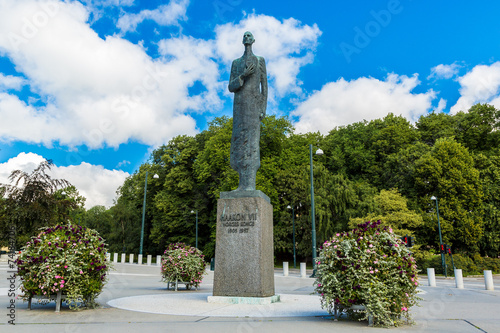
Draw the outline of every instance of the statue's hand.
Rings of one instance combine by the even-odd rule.
[[[244,77],[246,77],[254,73],[255,71],[255,65],[252,63],[248,65],[245,69],[242,75]]]

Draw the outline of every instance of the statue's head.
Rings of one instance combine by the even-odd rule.
[[[254,43],[255,41],[255,40],[251,32],[248,31],[244,33],[243,40],[243,44],[246,45],[250,45]]]

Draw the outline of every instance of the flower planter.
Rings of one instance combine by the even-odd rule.
[[[317,258],[316,292],[320,295],[322,307],[327,309],[337,319],[341,311],[347,311],[353,319],[367,318],[370,325],[388,327],[397,326],[404,323],[401,319],[404,315],[408,322],[411,316],[408,309],[418,303],[417,289],[418,283],[417,268],[413,257],[402,241],[399,236],[395,235],[390,227],[384,226],[379,221],[361,224],[355,229],[348,232],[340,233],[325,242]],[[360,310],[362,315],[358,317]]]
[[[107,272],[109,268],[109,261],[106,257],[107,250],[104,241],[95,230],[90,229],[75,225],[58,225],[53,227],[42,228],[40,233],[27,243],[17,260],[18,272],[21,282],[22,298],[28,302],[28,308],[31,309],[32,299],[44,300],[45,304],[53,300],[56,301],[56,312],[59,312],[63,299],[73,310],[85,303],[88,307],[94,305],[94,301],[101,291],[105,283]]]
[[[184,284],[188,290],[194,286],[197,290],[204,274],[207,263],[204,261],[204,257],[202,253],[199,249],[190,246],[183,243],[169,244],[161,259],[161,267],[162,281],[167,282],[167,289],[171,289],[169,288],[174,285],[177,292],[179,284]]]

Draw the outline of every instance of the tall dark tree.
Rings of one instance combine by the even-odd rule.
[[[44,160],[30,173],[19,170],[14,170],[9,177],[10,184],[3,184],[5,198],[3,204],[5,209],[2,222],[1,223],[4,230],[9,226],[15,226],[18,238],[17,237],[18,244],[23,244],[40,228],[46,226],[51,226],[60,223],[68,223],[72,217],[72,213],[76,210],[83,207],[84,200],[66,179],[55,179],[50,176],[50,171],[53,165],[52,161]],[[67,189],[68,193],[63,194],[63,189]]]

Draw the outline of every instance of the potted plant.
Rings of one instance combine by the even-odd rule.
[[[397,326],[403,323],[402,317],[408,322],[412,319],[408,310],[418,302],[417,292],[418,280],[416,263],[408,248],[405,247],[399,236],[395,235],[390,227],[381,226],[381,221],[361,223],[352,231],[337,234],[329,240],[324,243],[317,259],[317,276],[315,284],[315,291],[320,295],[322,307],[327,309],[332,314],[342,311],[357,319],[372,319],[375,326]]]
[[[106,245],[103,240],[95,230],[76,225],[58,225],[53,227],[42,228],[40,233],[27,243],[17,260],[18,274],[21,278],[21,289],[24,293],[23,298],[31,303],[31,298],[42,298],[46,301],[55,300],[56,294],[63,295],[70,308],[75,309],[83,305],[90,306],[95,306],[95,299],[101,292],[106,281],[109,264],[106,260]]]
[[[162,281],[175,284],[177,289],[177,284],[181,283],[185,284],[187,289],[193,287],[198,288],[205,273],[205,269],[207,264],[204,259],[204,256],[200,250],[183,243],[169,244],[162,257],[161,266]]]

